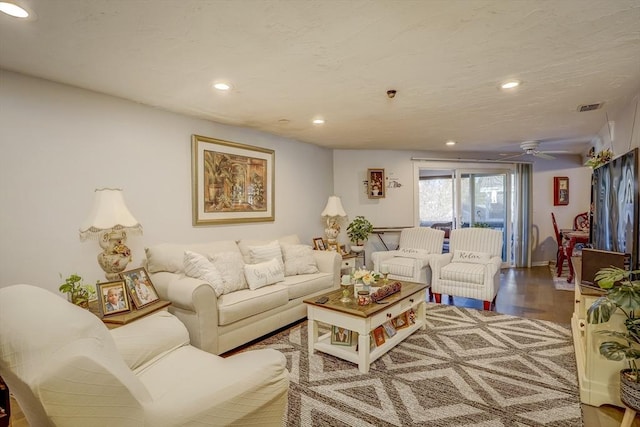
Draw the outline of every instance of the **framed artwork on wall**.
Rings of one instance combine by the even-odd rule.
[[[269,221],[274,221],[275,189],[274,171],[275,163],[275,154],[274,150],[196,135],[192,135],[192,197],[193,225],[204,225]]]
[[[379,169],[369,168],[367,171],[368,193],[368,198],[372,199],[383,198],[385,197],[385,169]]]
[[[569,205],[569,177],[554,177],[554,206]]]

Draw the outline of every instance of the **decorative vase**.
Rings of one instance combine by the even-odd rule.
[[[363,251],[364,250],[364,246],[362,245],[351,245],[350,248],[351,251],[355,253],[359,253]]]
[[[630,369],[625,369],[620,372],[620,396],[623,403],[628,407],[636,411],[640,411],[640,383],[628,378],[627,374],[633,371]]]

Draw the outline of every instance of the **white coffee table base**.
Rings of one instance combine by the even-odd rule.
[[[308,311],[308,349],[310,355],[317,350],[351,362],[357,364],[360,372],[367,373],[372,363],[417,330],[426,328],[425,312],[426,306],[426,289],[423,289],[396,302],[384,310],[369,317],[364,317],[319,306],[307,305]],[[405,328],[398,329],[396,334],[392,337],[385,336],[385,343],[370,350],[370,336],[375,328],[405,312],[413,308],[416,315],[414,323]],[[344,346],[331,344],[331,332],[319,336],[318,322],[345,328],[358,334],[358,341],[357,352],[355,342],[350,346]]]

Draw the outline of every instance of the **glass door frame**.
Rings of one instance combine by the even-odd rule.
[[[505,214],[505,222],[503,228],[503,252],[507,260],[503,259],[502,267],[507,268],[515,265],[514,249],[512,244],[513,224],[513,208],[514,194],[512,194],[515,169],[515,165],[507,163],[456,162],[432,160],[428,161],[414,161],[414,223],[420,226],[420,205],[419,182],[421,169],[440,170],[445,174],[452,176],[454,185],[453,228],[462,228],[462,204],[461,181],[463,175],[488,174],[505,175],[505,192],[504,196]],[[470,212],[471,219],[474,213]]]

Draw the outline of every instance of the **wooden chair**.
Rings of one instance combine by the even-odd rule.
[[[588,231],[590,227],[590,223],[589,214],[588,212],[584,212],[575,216],[574,221],[574,227],[573,225],[574,230]]]
[[[567,253],[567,248],[564,242],[565,240],[559,230],[555,217],[554,213],[551,213],[554,230],[558,247],[556,259],[557,267],[557,275],[559,278],[562,274],[562,271],[564,262],[569,260]]]

